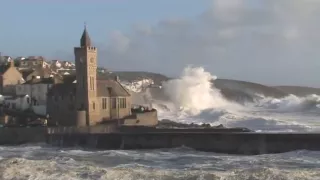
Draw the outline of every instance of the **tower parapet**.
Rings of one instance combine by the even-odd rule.
[[[88,125],[93,124],[92,121],[96,121],[95,117],[99,114],[99,104],[97,101],[97,85],[96,81],[97,67],[97,48],[92,45],[90,37],[86,27],[85,27],[80,40],[80,46],[74,48],[75,59],[76,69],[76,78],[77,82],[76,87],[76,106],[79,111],[85,111],[86,117],[86,124]]]

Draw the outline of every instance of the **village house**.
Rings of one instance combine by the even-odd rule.
[[[14,61],[9,61],[11,62],[7,65],[1,65],[0,68],[0,94],[5,95],[15,95],[15,85],[24,83],[25,81],[22,76],[22,75],[17,69],[15,66]]]
[[[23,77],[25,81],[28,81],[34,78],[34,77],[39,78],[47,78],[56,76],[57,74],[52,71],[51,69],[47,68],[38,67],[33,69],[31,68],[25,69],[21,69],[19,70]]]
[[[59,60],[52,60],[51,63],[51,68],[60,68],[61,66],[61,64]]]
[[[45,67],[46,63],[45,60],[45,58],[41,56],[30,56],[24,59],[20,60],[19,64],[19,68],[24,69],[22,68],[31,69],[42,67],[40,68]]]
[[[27,95],[30,97],[30,106],[34,106],[45,105],[46,107],[47,101],[47,94],[49,90],[53,85],[58,83],[62,83],[62,79],[60,79],[57,77],[49,77],[43,78],[45,77],[36,76],[38,77],[33,77],[32,79],[25,82],[26,83],[16,85],[16,95],[20,96]]]
[[[85,27],[80,42],[80,47],[74,47],[76,71],[76,80],[73,80],[71,76],[70,80],[58,84],[54,84],[48,92],[47,101],[47,111],[49,119],[47,123],[52,124],[66,126],[90,126],[99,124],[105,122],[116,120],[121,120],[125,124],[140,124],[153,126],[157,124],[156,112],[153,112],[153,116],[150,119],[141,117],[137,120],[137,115],[132,115],[131,110],[131,94],[121,85],[117,79],[101,81],[97,81],[97,48],[92,46],[90,38]]]
[[[31,101],[30,100],[31,98],[27,95],[14,95],[16,96],[5,97],[3,101],[1,103],[4,108],[15,110],[23,111],[30,108]]]

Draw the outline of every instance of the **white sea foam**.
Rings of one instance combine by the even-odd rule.
[[[88,151],[76,149],[58,149],[44,146],[40,148],[29,145],[29,147],[2,147],[0,154],[3,158],[0,162],[0,178],[4,180],[14,179],[29,180],[61,180],[67,179],[76,180],[100,180],[145,180],[149,179],[160,180],[186,180],[208,180],[217,179],[234,180],[238,179],[247,180],[263,180],[268,179],[295,180],[314,180],[320,177],[320,156],[319,152],[304,151],[299,151],[280,154],[276,154],[253,156],[242,156],[228,155],[204,152],[198,152],[186,147],[173,149],[130,151]],[[9,152],[16,152],[16,154],[8,153]]]
[[[201,67],[195,67],[187,66],[178,79],[174,79],[164,82],[161,90],[163,94],[155,97],[147,91],[144,95],[144,100],[149,99],[148,103],[152,103],[152,106],[158,110],[160,119],[169,119],[180,122],[191,123],[209,123],[213,125],[217,125],[222,124],[228,127],[247,127],[259,131],[316,131],[320,130],[320,122],[318,119],[320,115],[320,96],[316,95],[309,95],[305,97],[299,97],[292,95],[282,98],[265,97],[254,93],[255,101],[240,104],[226,100],[219,89],[215,88],[213,83],[216,77],[207,72]]]
[[[175,110],[183,111],[191,115],[196,115],[200,113],[205,110],[219,108],[230,108],[235,105],[230,103],[224,99],[218,89],[212,87],[212,81],[216,79],[216,77],[207,72],[201,67],[197,68],[188,67],[184,69],[184,70],[180,78],[167,81],[163,83],[163,88],[165,93],[170,99],[172,103]]]

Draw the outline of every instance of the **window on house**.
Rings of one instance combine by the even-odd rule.
[[[116,99],[117,100],[116,98],[113,98],[111,99],[112,103],[112,108],[115,109],[116,109],[117,105]]]
[[[107,109],[107,98],[102,98],[102,109]]]
[[[95,110],[95,102],[93,102],[93,110]]]
[[[126,108],[126,98],[119,98],[120,103],[119,107],[120,105],[120,108]]]

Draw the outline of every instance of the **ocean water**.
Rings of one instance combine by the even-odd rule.
[[[219,89],[215,88],[213,81],[216,77],[207,72],[201,67],[187,67],[182,73],[180,78],[174,79],[163,83],[162,96],[158,96],[154,98],[152,92],[148,91],[144,92],[150,104],[158,110],[159,119],[168,119],[185,123],[208,123],[212,125],[223,125],[227,127],[246,127],[255,131],[274,132],[320,132],[320,96],[313,94],[302,97],[291,95],[282,98],[268,97],[262,94],[258,94],[255,89],[243,89],[243,92],[250,93],[255,100],[252,102],[241,101],[241,102],[227,100],[221,93]]]
[[[42,144],[33,144],[21,146],[0,146],[0,180],[74,180],[78,179],[89,180],[207,180],[320,180],[320,152],[304,151],[298,151],[279,154],[271,154],[251,156],[230,155],[195,151],[186,147],[174,149],[142,150],[129,151],[121,150],[103,151],[89,150],[78,148],[67,149],[52,147]],[[224,99],[219,90],[212,86],[211,81],[215,77],[200,67],[196,68],[187,67],[183,72],[180,78],[164,82],[162,90],[166,98],[156,98],[148,91],[141,93],[146,104],[150,104],[158,110],[159,119],[167,119],[187,123],[208,123],[215,125],[222,124],[227,127],[246,127],[256,131],[273,132],[320,132],[320,97],[316,95],[309,95],[305,97],[299,97],[292,95],[279,99],[258,94],[253,91],[254,97],[259,97],[253,102],[232,102]]]
[[[120,150],[110,151],[98,151],[86,150],[78,148],[70,149],[62,149],[39,144],[37,145],[29,145],[10,147],[0,147],[0,179],[7,180],[61,180],[133,180],[320,180],[320,152],[303,151],[299,151],[280,154],[275,154],[252,156],[242,156],[200,152],[184,147],[171,149],[124,151]]]

